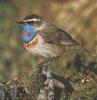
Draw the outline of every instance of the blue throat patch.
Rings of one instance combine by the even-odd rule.
[[[32,25],[25,23],[23,27],[22,38],[22,39],[25,43],[29,43],[35,36],[36,34],[36,30]],[[29,35],[26,35],[23,33],[28,32],[29,32]]]

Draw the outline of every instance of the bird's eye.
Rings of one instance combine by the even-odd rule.
[[[41,22],[39,21],[29,21],[31,22],[26,22],[29,24],[33,26],[37,26],[35,27],[40,26]]]
[[[33,21],[31,21],[30,24],[33,25],[36,23]]]
[[[41,22],[40,24],[40,21],[32,21],[31,24],[35,26],[40,26]]]
[[[35,24],[39,26],[40,25],[40,21],[36,21]]]
[[[27,22],[28,24],[33,25],[34,25],[34,22],[32,20],[31,22]]]

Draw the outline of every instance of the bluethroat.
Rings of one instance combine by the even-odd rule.
[[[18,23],[23,24],[22,39],[24,43],[24,47],[30,52],[34,55],[38,55],[36,56],[44,58],[47,59],[49,59],[56,58],[60,56],[65,52],[69,50],[76,49],[80,50],[80,49],[85,51],[93,55],[94,55],[96,54],[87,49],[83,47],[76,41],[65,31],[60,28],[54,24],[47,21],[42,17],[37,15],[28,15],[30,16],[26,16],[23,20],[19,21],[18,22]]]

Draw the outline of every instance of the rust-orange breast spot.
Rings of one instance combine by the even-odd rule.
[[[25,35],[28,36],[31,34],[28,32],[24,32]]]
[[[35,41],[32,40],[29,44],[25,44],[24,42],[24,47],[27,48],[33,48],[37,45],[38,41],[38,39],[33,40]]]

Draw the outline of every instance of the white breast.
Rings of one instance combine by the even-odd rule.
[[[45,42],[43,38],[42,38],[38,33],[33,40],[30,42],[35,42],[33,41],[38,40],[37,44],[32,48],[26,48],[27,50],[31,52],[31,53],[35,55],[39,55],[46,58],[52,57],[56,57],[56,55],[52,50],[52,46],[50,44],[46,43]]]

